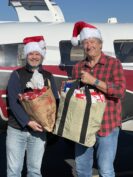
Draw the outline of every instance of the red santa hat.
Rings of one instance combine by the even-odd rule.
[[[42,36],[31,36],[33,37],[28,37],[24,38],[23,43],[25,44],[24,47],[24,53],[25,57],[26,57],[28,53],[36,51],[39,52],[44,58],[46,51],[46,44],[44,40],[44,37]]]
[[[81,43],[84,39],[93,38],[91,37],[100,38],[98,39],[102,40],[101,34],[99,30],[94,26],[90,24],[88,24],[82,21],[78,21],[80,22],[76,22],[74,26],[73,32],[73,36],[71,40],[72,45],[77,46],[78,44],[78,35],[80,35],[80,39]]]

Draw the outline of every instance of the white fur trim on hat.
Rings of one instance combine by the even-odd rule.
[[[27,56],[27,54],[31,52],[37,51],[38,52],[44,57],[46,52],[46,51],[44,47],[45,47],[44,45],[42,42],[43,46],[44,46],[43,49],[38,42],[29,42],[31,43],[27,43],[24,47],[24,54],[26,58]]]
[[[93,38],[98,38],[102,40],[101,34],[99,30],[95,28],[83,28],[80,33],[80,39],[81,43],[84,39],[92,38],[95,37]]]

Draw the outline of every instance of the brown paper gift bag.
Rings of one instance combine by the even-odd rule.
[[[73,83],[73,84],[67,93],[63,92],[61,94],[60,101],[57,118],[53,133],[60,136],[84,145],[88,147],[90,147],[94,145],[96,140],[96,134],[100,128],[105,108],[106,104],[105,102],[100,102],[92,103],[91,100],[91,95],[89,90],[87,86],[85,88],[86,99],[82,99],[76,98],[73,94],[74,90],[78,87],[79,82],[78,80]]]
[[[31,100],[26,99],[20,100],[26,112],[27,112],[31,119],[35,120],[42,125],[43,128],[49,132],[52,132],[55,122],[56,114],[56,101],[52,92],[51,88],[49,86],[46,91],[47,92],[44,92],[39,96]]]

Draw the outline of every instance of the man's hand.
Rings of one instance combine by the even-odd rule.
[[[91,75],[91,74],[87,72],[82,70],[81,73],[81,81],[86,84],[89,84],[93,86],[96,80],[96,78]],[[107,86],[106,82],[99,80],[99,83],[96,87],[100,90],[105,93],[107,93]]]
[[[28,122],[28,126],[34,130],[35,131],[43,132],[43,130],[42,126],[35,121],[31,120]]]
[[[81,73],[81,80],[83,83],[93,85],[96,79],[96,78],[91,75],[91,74],[87,72],[82,70]]]

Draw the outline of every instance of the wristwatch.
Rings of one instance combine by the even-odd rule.
[[[93,85],[93,86],[97,87],[100,81],[97,79],[96,79]]]

